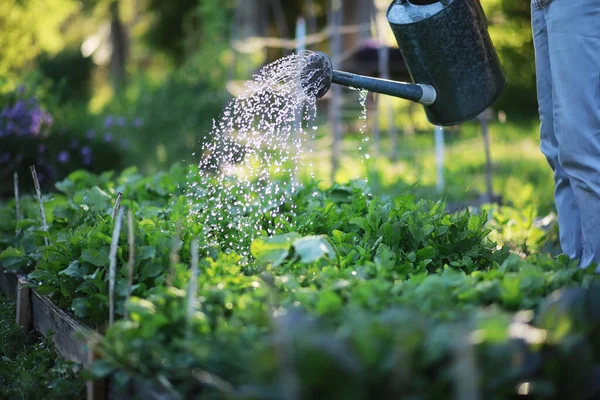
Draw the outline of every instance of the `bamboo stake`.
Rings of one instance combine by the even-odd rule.
[[[112,214],[112,218],[115,219],[120,208],[122,194],[123,193],[119,192],[116,199]]]
[[[20,229],[18,228],[18,224],[20,221],[22,217],[21,218],[20,202],[19,191],[18,178],[18,174],[16,171],[14,174],[14,190],[15,196],[16,218],[16,231],[15,231],[17,235],[20,233]]]
[[[35,167],[33,164],[30,168],[32,175],[37,196],[39,205],[42,224],[42,231],[47,232],[48,231],[47,222],[42,198],[40,186]],[[47,237],[45,237],[44,240],[46,246],[50,245]]]
[[[198,267],[199,258],[198,253],[198,240],[194,239],[191,244],[191,275],[188,288],[188,294],[187,317],[188,328],[187,332],[188,336],[191,336],[191,324],[194,312],[195,312],[195,305],[197,293]]]
[[[131,210],[128,210],[127,218],[128,226],[129,257],[128,270],[128,283],[127,290],[126,305],[130,299],[131,293],[133,280],[133,276],[134,262],[135,261],[134,254],[134,247],[135,239],[134,235],[133,218]],[[125,307],[124,314],[125,320],[128,316],[127,307]]]
[[[169,274],[167,278],[167,285],[172,286],[174,282],[175,278],[175,267],[177,263],[179,263],[180,256],[179,255],[180,245],[180,241],[182,225],[181,220],[178,220],[176,223],[175,237],[173,241],[170,256],[170,269]]]
[[[123,214],[123,210],[121,208],[118,213],[114,228],[109,256],[109,263],[110,261],[109,270],[109,326],[112,326],[114,322],[114,296],[115,280],[116,262],[116,258],[118,246],[118,242],[120,233]]]

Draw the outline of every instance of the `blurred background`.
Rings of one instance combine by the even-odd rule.
[[[336,68],[357,73],[405,81],[410,79],[384,14],[391,0],[1,0],[0,22],[0,197],[13,196],[13,172],[29,176],[29,166],[35,164],[41,179],[47,188],[78,167],[98,172],[134,166],[147,173],[166,169],[175,162],[189,162],[196,146],[208,133],[223,107],[263,65],[302,49],[326,51],[333,58]],[[403,100],[374,95],[367,96],[368,119],[362,119],[358,92],[343,89],[330,91],[319,103],[317,131],[314,140],[310,140],[311,157],[301,179],[311,179],[311,173],[325,185],[367,177],[373,193],[410,194],[434,199],[445,198],[451,206],[496,201],[543,215],[553,212],[552,174],[539,150],[533,50],[528,0],[480,0],[489,20],[489,31],[508,77],[509,86],[493,108],[476,120],[438,132],[427,122],[422,107]]]

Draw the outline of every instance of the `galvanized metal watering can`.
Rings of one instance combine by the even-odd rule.
[[[476,117],[496,101],[506,85],[506,79],[487,29],[487,20],[479,3],[475,0],[394,0],[387,12],[387,18],[414,83],[404,83],[368,77],[334,70],[330,59],[325,53],[316,52],[301,73],[304,87],[309,88],[317,98],[323,97],[333,83],[407,99],[423,104],[428,118],[432,124],[445,126],[458,124]]]

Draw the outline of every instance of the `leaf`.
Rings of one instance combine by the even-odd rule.
[[[275,236],[267,238],[256,238],[251,244],[250,252],[260,262],[270,263],[274,266],[278,266],[286,259],[289,254],[289,251],[292,245],[292,241],[300,236],[297,232],[292,232],[287,234]]]
[[[436,251],[432,246],[428,246],[417,251],[416,254],[417,259],[423,260],[426,259],[433,259],[436,253]]]
[[[81,271],[80,273],[79,262],[76,260],[71,262],[67,268],[59,272],[59,275],[64,275],[76,278],[81,278],[82,276]]]
[[[72,300],[71,308],[75,315],[80,318],[83,318],[87,316],[87,310],[89,306],[89,299],[84,297],[79,297]]]
[[[27,257],[24,252],[13,247],[9,247],[0,253],[0,265],[7,270],[14,271],[19,269],[27,264]]]
[[[109,259],[109,249],[105,247],[100,250],[84,249],[80,259],[93,265],[99,267],[108,265]]]
[[[352,190],[351,188],[339,187],[332,190],[329,195],[329,199],[335,203],[349,203],[351,202]]]
[[[365,217],[356,217],[349,220],[350,224],[353,224],[358,226],[363,229],[365,233],[370,233],[371,229]]]
[[[151,264],[144,265],[141,271],[141,275],[142,279],[150,278],[158,276],[163,270],[163,269],[162,265],[153,263]]]
[[[342,305],[342,299],[333,291],[328,290],[320,293],[316,306],[316,311],[320,314],[329,314],[339,310]]]
[[[97,186],[94,187],[88,191],[87,198],[87,203],[93,211],[100,212],[104,211],[112,206],[112,197],[107,193],[101,189]]]
[[[135,259],[140,261],[154,258],[156,254],[156,248],[152,246],[142,246],[140,247],[135,249]]]
[[[385,244],[380,244],[377,249],[374,259],[375,264],[377,265],[378,269],[384,269],[389,270],[395,267],[397,255]]]
[[[306,263],[312,263],[323,257],[328,257],[333,260],[336,254],[334,249],[330,243],[327,237],[322,235],[323,236],[309,236],[302,238],[296,239],[293,244],[296,253],[300,258],[301,262]]]

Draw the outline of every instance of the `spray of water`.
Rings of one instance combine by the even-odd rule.
[[[278,60],[264,67],[246,84],[242,95],[232,100],[225,108],[221,116],[213,121],[212,131],[206,136],[199,154],[198,176],[191,177],[187,193],[193,207],[192,221],[202,227],[203,241],[207,246],[233,250],[244,257],[248,257],[250,241],[257,235],[270,234],[291,223],[294,216],[294,205],[289,199],[298,188],[295,178],[303,164],[302,155],[303,143],[310,135],[304,128],[309,126],[313,127],[316,114],[316,99],[312,92],[320,86],[319,71],[309,71],[315,74],[307,84],[306,76],[301,76],[301,72],[308,62],[311,52],[302,52]],[[285,214],[281,213],[283,206],[286,210]]]

